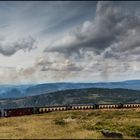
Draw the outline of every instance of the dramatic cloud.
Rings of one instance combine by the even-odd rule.
[[[79,82],[112,81],[132,79],[136,79],[140,78],[140,25],[140,2],[131,2],[119,1],[115,2],[107,1],[101,1],[95,2],[89,1],[73,2],[67,1],[49,2],[0,2],[0,75],[1,83],[20,83],[64,82],[70,81],[71,82]],[[26,50],[26,53],[22,52]]]
[[[109,48],[113,49],[118,52],[123,51],[133,50],[138,47],[140,46],[139,35],[140,37],[140,26],[139,28],[140,21],[140,16],[133,13],[133,16],[131,13],[127,12],[126,13],[122,6],[117,6],[112,2],[98,2],[96,10],[96,15],[94,19],[90,21],[86,21],[81,25],[69,32],[63,37],[55,41],[49,46],[45,49],[46,53],[48,51],[64,53],[68,55],[70,55],[73,53],[80,53],[80,51],[91,50],[98,54],[102,53],[105,49]]]
[[[10,56],[14,54],[18,51],[20,50],[27,51],[25,50],[29,51],[36,48],[37,46],[36,47],[36,42],[32,37],[28,37],[28,38],[18,40],[14,42],[10,42],[12,41],[8,42],[5,38],[4,40],[0,40],[0,53],[6,56]]]

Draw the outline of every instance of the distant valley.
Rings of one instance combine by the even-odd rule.
[[[35,85],[1,85],[0,88],[0,99],[13,98],[20,98],[24,97],[40,95],[40,94],[53,93],[53,92],[67,90],[72,89],[76,89],[93,88],[103,88],[114,89],[118,88],[125,89],[140,90],[140,80],[129,80],[131,81],[115,82],[109,82],[89,83],[47,83]]]

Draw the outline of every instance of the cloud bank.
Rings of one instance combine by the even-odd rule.
[[[5,16],[0,18],[3,23],[0,22],[0,36],[5,36],[0,38],[0,60],[3,60],[1,67],[6,70],[7,74],[4,75],[4,70],[0,69],[0,75],[1,79],[5,79],[6,82],[10,81],[47,82],[59,82],[64,81],[78,82],[113,81],[131,79],[136,79],[140,78],[140,39],[139,41],[140,33],[140,9],[139,11],[140,3],[138,2],[114,2],[108,1],[88,2],[85,1],[81,2],[28,2],[30,3],[22,2],[22,4],[15,2],[16,10],[14,5],[10,4],[11,6],[7,7],[10,12],[10,14],[5,11]],[[29,52],[23,54],[21,50]],[[7,65],[8,66],[13,68],[6,69]],[[2,13],[2,8],[0,8],[0,12]]]
[[[88,64],[83,66],[83,72],[85,69],[94,72],[100,72],[100,76],[101,76],[103,80],[107,80],[112,75],[117,75],[115,74],[121,75],[121,73],[129,73],[134,74],[135,72],[140,70],[138,65],[139,65],[140,42],[139,38],[140,34],[140,18],[139,14],[135,11],[132,13],[128,11],[127,7],[124,8],[124,5],[119,4],[119,5],[114,2],[107,2],[99,1],[96,8],[96,13],[94,19],[87,21],[68,32],[62,37],[55,40],[48,46],[46,48],[43,52],[49,52],[53,53],[56,52],[61,54],[70,59],[75,57],[75,63],[79,63],[78,59],[82,59],[86,63],[90,63],[90,67]],[[88,55],[88,59],[84,58]],[[87,53],[90,52],[90,55]]]
[[[31,37],[25,37],[27,38],[20,39],[13,42],[10,41],[10,42],[6,40],[8,39],[4,38],[1,40],[0,41],[0,53],[5,56],[10,56],[14,54],[18,51],[20,50],[27,51],[31,51],[31,50],[36,48],[37,47],[36,42],[36,40]]]
[[[140,28],[139,26],[140,22],[140,18],[139,15],[131,15],[131,13],[125,13],[123,7],[118,7],[112,2],[104,2],[100,1],[97,5],[96,11],[96,15],[94,19],[90,21],[85,21],[82,25],[78,26],[75,28],[70,32],[69,32],[63,37],[55,41],[49,46],[46,47],[45,51],[57,52],[64,53],[68,55],[71,55],[71,53],[80,52],[80,50],[91,50],[98,54],[103,53],[106,49],[110,48],[110,51],[118,52],[122,52],[129,51],[136,49],[140,46],[139,36],[140,32]]]

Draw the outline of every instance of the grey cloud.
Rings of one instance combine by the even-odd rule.
[[[73,54],[76,53],[78,54],[81,50],[84,51],[88,50],[93,51],[98,54],[102,53],[105,49],[110,47],[115,48],[116,48],[116,51],[121,51],[121,49],[124,48],[122,51],[125,51],[138,47],[140,42],[137,39],[140,34],[140,30],[139,26],[140,22],[140,18],[137,14],[133,15],[130,13],[125,11],[127,7],[123,8],[120,4],[117,8],[113,2],[103,2],[101,1],[97,3],[96,15],[93,21],[87,21],[70,32],[62,38],[53,42],[50,46],[46,46],[48,47],[43,51],[47,52],[51,51],[52,52],[58,52],[66,54],[68,56]],[[136,36],[133,36],[133,32],[130,32],[133,30],[137,30],[137,32],[138,32]],[[117,44],[115,47],[113,45]],[[133,41],[130,40],[133,38]]]
[[[72,62],[71,60],[65,59],[63,62],[59,60],[53,61],[50,60],[45,57],[40,57],[42,58],[37,59],[33,65],[29,67],[25,68],[17,68],[17,74],[21,76],[19,77],[23,77],[28,79],[30,76],[34,77],[38,77],[38,74],[45,73],[47,74],[45,75],[52,74],[49,77],[53,78],[51,79],[60,80],[65,80],[63,79],[68,78],[76,76],[85,68],[83,66],[76,62]]]
[[[78,64],[75,62],[69,61],[71,60],[66,59],[63,63],[58,61],[51,61],[53,62],[45,60],[43,58],[43,60],[36,63],[37,65],[41,67],[41,71],[66,71],[67,72],[76,71],[74,72],[83,70],[83,67]]]
[[[37,47],[36,44],[36,40],[31,37],[29,37],[27,38],[18,40],[14,42],[10,43],[11,42],[7,42],[5,43],[4,41],[0,41],[0,53],[4,55],[5,56],[10,56],[14,54],[18,51],[20,50],[27,51],[31,51],[31,50],[36,48]]]
[[[60,81],[62,80],[63,81],[65,80],[73,77],[73,78],[77,76],[81,73],[84,68],[83,66],[76,62],[72,62],[72,61],[67,59],[63,61],[64,62],[57,60],[59,61],[52,61],[48,60],[44,57],[39,59],[32,65],[33,66],[23,69],[19,72],[21,76],[29,78],[28,77],[30,76],[35,77],[36,74],[38,77],[39,72],[40,74],[42,73],[46,74],[48,78],[46,79],[51,78],[51,80]]]
[[[1,12],[0,17],[1,23],[0,21],[0,26],[8,26],[3,29],[4,31],[6,30],[8,34],[8,36],[10,31],[13,33],[15,30],[15,28],[18,33],[25,33],[29,32],[39,37],[44,37],[48,36],[62,32],[75,25],[80,23],[94,15],[95,14],[91,15],[91,11],[92,12],[94,13],[96,4],[96,2],[88,2],[84,1],[79,2],[61,1],[43,1],[39,2],[35,1],[26,2],[18,2],[14,1],[16,2],[0,2],[0,14]]]
[[[101,79],[105,81],[111,79],[121,79],[136,76],[135,73],[139,73],[140,69],[140,43],[139,39],[140,33],[140,3],[132,5],[125,2],[112,2],[98,1],[95,14],[95,4],[91,2],[53,2],[35,2],[23,3],[20,5],[17,1],[16,6],[16,11],[13,3],[12,2],[8,9],[6,2],[7,11],[3,10],[1,5],[0,11],[2,13],[0,26],[9,25],[2,30],[1,29],[1,34],[7,34],[8,37],[13,35],[18,38],[18,34],[27,35],[28,31],[33,36],[39,37],[40,41],[40,48],[35,52],[30,55],[34,57],[25,59],[32,59],[30,67],[26,67],[25,64],[20,64],[22,68],[13,69],[4,68],[8,74],[4,74],[5,71],[0,69],[0,75],[1,79],[13,81],[28,80],[41,80],[45,79],[44,81],[50,80],[55,81],[77,80],[90,80],[92,81]],[[10,43],[3,41],[3,38],[0,38],[0,53],[6,56],[9,56],[14,54],[20,50],[29,51],[36,47],[36,40],[32,38],[14,41]],[[41,53],[45,43],[49,45],[45,48],[45,53],[41,54]],[[36,61],[33,63],[35,57],[42,57],[41,59]],[[135,5],[138,8],[135,10]]]

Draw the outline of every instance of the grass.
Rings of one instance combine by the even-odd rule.
[[[123,138],[127,139],[132,138],[140,138],[140,109],[123,109],[115,110],[111,109],[113,110],[96,110],[74,111],[70,111],[54,112],[43,114],[34,115],[28,116],[17,117],[5,118],[1,118],[0,121],[0,138],[3,139],[58,139],[93,139],[91,138],[101,139],[106,138],[102,135],[101,130],[104,130],[103,129],[116,132],[121,132],[119,133],[123,134]]]

